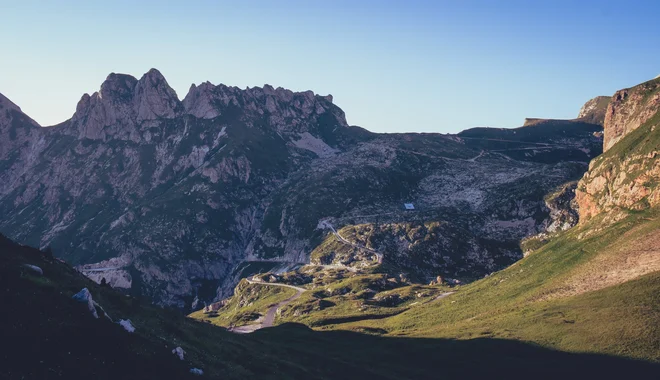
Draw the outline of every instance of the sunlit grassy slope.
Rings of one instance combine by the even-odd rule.
[[[266,286],[255,284],[250,284],[243,279],[236,287],[235,294],[223,307],[221,313],[215,312],[206,312],[202,309],[189,315],[193,319],[203,320],[215,325],[226,327],[247,325],[253,323],[259,318],[264,316],[268,309],[272,306],[295,295],[296,291],[290,288],[273,286]]]
[[[557,349],[579,352],[597,352],[660,361],[660,274],[652,268],[626,268],[626,262],[633,262],[641,246],[651,248],[649,255],[660,255],[660,251],[656,251],[660,225],[657,212],[648,211],[635,214],[605,229],[598,230],[598,220],[591,221],[588,225],[568,231],[514,265],[487,278],[461,288],[454,294],[440,300],[420,305],[392,317],[374,322],[368,320],[334,327],[358,330],[377,326],[393,335],[457,338],[494,337],[527,341]],[[629,273],[632,278],[645,271],[653,272],[627,282],[620,272]]]
[[[462,339],[483,338],[499,338],[529,342],[546,347],[565,351],[603,353],[653,361],[660,361],[660,277],[660,214],[655,210],[630,213],[627,218],[602,228],[600,217],[557,236],[548,243],[511,267],[468,285],[458,287],[410,285],[391,283],[386,274],[359,274],[344,272],[307,286],[310,290],[297,300],[282,308],[278,322],[298,322],[320,330],[347,330],[383,335]],[[232,318],[238,309],[230,307],[220,311],[221,318]],[[257,303],[265,311],[270,301]],[[269,287],[252,284],[267,293]],[[455,292],[439,299],[441,293]]]

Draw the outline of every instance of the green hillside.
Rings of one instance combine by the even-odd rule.
[[[565,353],[511,340],[485,338],[465,340],[408,337],[404,338],[388,338],[346,331],[314,332],[303,326],[288,324],[247,335],[232,334],[221,328],[187,318],[167,309],[155,308],[140,300],[92,283],[67,265],[35,249],[19,246],[0,236],[0,288],[3,292],[3,312],[0,318],[0,329],[6,349],[0,356],[0,378],[17,379],[93,378],[98,379],[173,379],[196,378],[188,372],[191,367],[204,370],[203,378],[242,379],[320,379],[343,378],[380,379],[434,379],[440,376],[472,378],[488,376],[514,378],[560,376],[564,378],[629,376],[646,377],[660,370],[655,364],[599,355]],[[87,287],[97,302],[114,321],[130,318],[136,329],[132,334],[107,319],[99,307],[99,320],[92,317],[86,306],[70,298],[83,287]],[[186,352],[184,360],[180,360],[170,352],[179,345]],[[23,264],[37,265],[44,271],[42,276],[27,268]]]
[[[654,272],[621,284],[627,277],[616,272],[630,271],[630,278],[654,268],[634,268],[636,249],[641,245],[653,250],[652,255],[657,255],[657,242],[660,237],[660,221],[656,212],[647,212],[633,215],[611,227],[586,237],[584,232],[597,226],[597,220],[582,228],[568,232],[509,268],[487,278],[461,288],[455,293],[441,300],[415,308],[378,323],[379,327],[392,335],[404,335],[461,338],[493,337],[533,342],[540,345],[566,351],[606,353],[655,361],[660,361],[660,273]],[[627,261],[634,263],[628,268],[623,265],[610,265]],[[358,324],[345,327],[351,329],[358,328]]]
[[[564,351],[601,353],[660,362],[660,330],[657,326],[660,319],[660,274],[657,270],[657,253],[660,246],[660,221],[656,209],[633,214],[606,229],[598,230],[600,219],[595,219],[586,225],[565,232],[511,267],[468,285],[451,288],[446,285],[423,286],[389,282],[387,274],[365,274],[336,270],[322,282],[317,275],[304,296],[282,308],[280,322],[299,322],[318,329],[347,330],[390,336],[438,337],[456,339],[493,338],[530,342],[541,346]],[[454,292],[439,299],[438,295]]]

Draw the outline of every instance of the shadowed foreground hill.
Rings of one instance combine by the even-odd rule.
[[[98,379],[179,379],[194,377],[187,371],[194,367],[204,369],[203,378],[243,379],[248,378],[274,379],[287,378],[339,378],[420,379],[462,377],[547,378],[557,376],[564,378],[648,378],[660,371],[654,364],[601,355],[573,354],[555,351],[524,343],[497,339],[481,339],[465,340],[379,337],[349,332],[314,332],[301,325],[289,324],[259,331],[249,336],[231,334],[222,329],[188,319],[173,311],[153,307],[140,300],[92,283],[67,265],[51,258],[38,250],[17,245],[0,235],[0,290],[2,294],[0,333],[3,337],[3,350],[0,356],[0,378],[19,379],[91,378]],[[83,287],[87,287],[95,299],[113,320],[130,319],[137,328],[130,334],[117,324],[110,321],[99,308],[99,320],[93,317],[84,305],[70,298]],[[180,345],[187,353],[182,362],[169,351]],[[42,276],[23,264],[37,265],[44,271]]]

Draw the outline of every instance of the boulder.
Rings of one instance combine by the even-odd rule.
[[[33,272],[40,275],[43,275],[43,271],[40,267],[33,265],[28,264],[24,264],[23,267],[24,267],[31,270]]]
[[[203,375],[203,370],[196,368],[192,368],[191,370],[190,368],[190,373],[196,375],[200,376]]]
[[[86,303],[89,310],[94,317],[98,319],[98,314],[95,307],[93,299],[91,295],[91,294],[87,288],[83,288],[83,289],[72,297],[75,300],[82,303]]]
[[[123,319],[118,322],[124,329],[130,333],[132,333],[135,331],[135,327],[133,326],[131,321],[127,319],[125,320]]]
[[[176,347],[176,348],[172,350],[172,353],[176,355],[177,355],[180,360],[184,360],[185,351],[180,347]]]
[[[437,276],[436,279],[432,280],[429,284],[430,286],[437,285],[442,285],[444,282],[443,278],[441,276]]]

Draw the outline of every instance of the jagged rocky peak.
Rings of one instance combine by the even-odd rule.
[[[277,114],[286,117],[296,114],[300,116],[308,116],[314,114],[321,114],[336,107],[332,105],[333,99],[331,95],[324,96],[316,95],[312,91],[296,92],[280,87],[276,88],[266,84],[262,87],[256,87],[241,89],[237,87],[220,84],[216,86],[207,81],[197,86],[193,84],[182,102],[187,113],[200,118],[210,119],[221,115],[225,109],[231,106],[241,107],[245,110],[262,114],[266,112],[272,115]]]
[[[133,95],[133,91],[137,83],[137,79],[131,75],[111,73],[102,84],[99,93],[99,97],[106,99],[113,99],[129,101]]]
[[[77,106],[71,122],[78,131],[80,137],[94,139],[103,139],[111,135],[121,138],[127,138],[136,139],[136,132],[144,122],[153,120],[173,118],[181,112],[183,108],[175,92],[169,85],[161,73],[155,69],[151,69],[138,80],[132,75],[111,73],[102,84],[99,92],[83,95]]]
[[[160,118],[172,118],[176,116],[177,111],[181,110],[181,103],[178,98],[176,93],[169,85],[161,73],[155,69],[150,69],[137,83],[134,90],[136,102],[136,109],[138,122],[145,120],[154,120]]]
[[[190,88],[188,93],[183,100],[183,105],[186,112],[199,118],[208,119],[214,118],[220,115],[220,110],[213,103],[215,96],[213,93],[215,86],[208,81],[197,86],[193,83]]]

